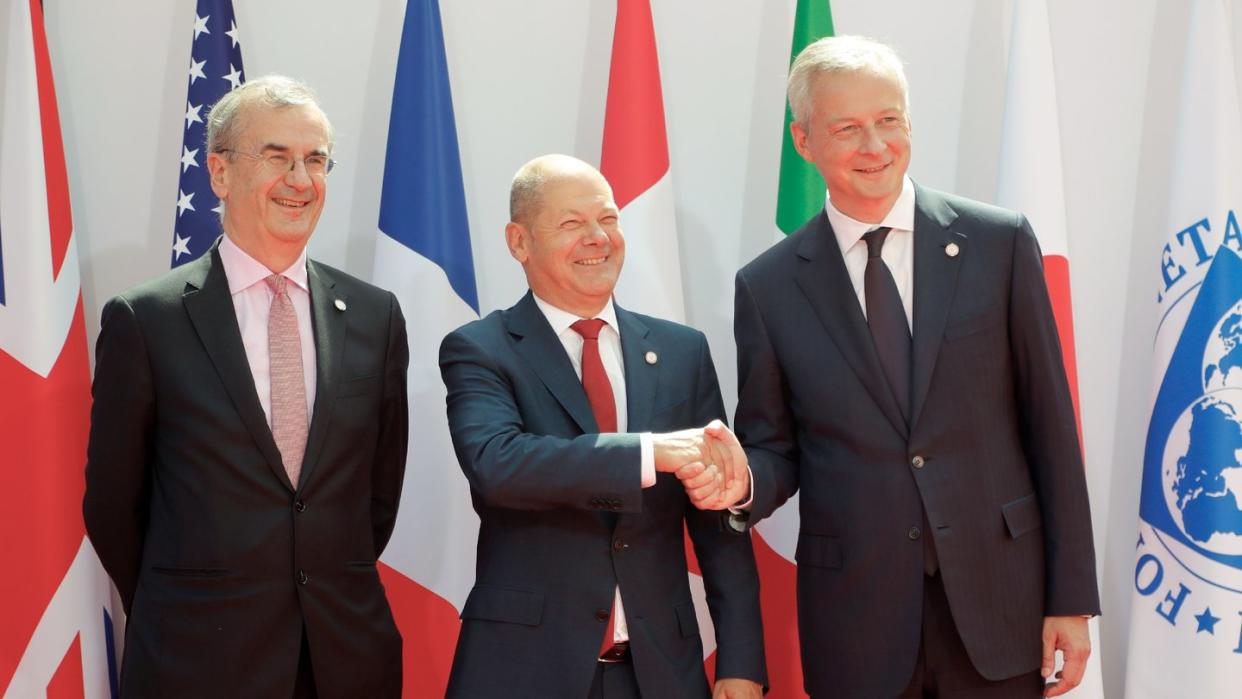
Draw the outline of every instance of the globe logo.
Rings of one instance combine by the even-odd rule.
[[[1162,462],[1162,480],[1165,500],[1173,520],[1188,539],[1207,551],[1221,555],[1242,555],[1242,304],[1240,300],[1215,325],[1204,349],[1202,380],[1203,395],[1184,410],[1174,425],[1165,446]]]

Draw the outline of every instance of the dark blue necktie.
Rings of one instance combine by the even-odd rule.
[[[863,235],[868,248],[868,259],[864,274],[864,291],[868,324],[880,363],[889,386],[908,425],[911,419],[910,410],[911,335],[903,304],[895,281],[891,271],[881,258],[882,247],[891,229],[884,226]]]

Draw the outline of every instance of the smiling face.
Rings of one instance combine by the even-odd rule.
[[[318,221],[326,195],[326,178],[322,175],[310,176],[301,160],[311,155],[328,155],[330,150],[330,129],[323,112],[313,105],[273,107],[251,105],[240,117],[243,127],[233,147],[238,152],[264,156],[256,159],[235,153],[213,153],[208,156],[213,190],[224,204],[223,228],[233,241],[259,261],[296,257],[305,246]],[[281,153],[293,159],[292,169],[270,166],[266,157]]]
[[[594,317],[606,304],[613,292],[624,261],[625,242],[611,188],[600,174],[588,165],[565,159],[545,166],[546,178],[539,188],[535,209],[521,222],[510,222],[506,227],[506,236],[511,254],[522,264],[531,290],[539,297],[557,307],[582,317]]]
[[[911,153],[911,131],[905,96],[897,78],[867,71],[823,74],[816,79],[813,88],[810,114],[805,124],[795,122],[791,127],[794,145],[802,157],[816,166],[827,184],[832,203],[841,212],[863,222],[879,223],[892,207],[901,192]]]

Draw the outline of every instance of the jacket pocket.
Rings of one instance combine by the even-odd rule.
[[[795,556],[797,564],[830,569],[840,569],[843,564],[843,553],[839,538],[832,536],[824,536],[801,533],[799,537]]]
[[[380,389],[381,379],[382,377],[378,374],[356,378],[344,381],[340,384],[337,395],[341,398],[358,395],[364,395],[378,393]]]
[[[1024,534],[1042,526],[1042,515],[1036,495],[1032,493],[1012,501],[1002,506],[1002,513],[1010,536],[1015,539]]]
[[[692,601],[677,605],[674,609],[682,637],[686,638],[697,637],[699,634],[699,627],[696,612]]]
[[[157,574],[174,577],[185,577],[204,578],[223,577],[229,573],[228,569],[214,568],[198,568],[180,567],[152,566],[151,571]]]
[[[951,342],[973,335],[981,333],[1001,324],[1003,317],[1001,312],[995,311],[973,316],[946,326],[944,332],[944,340]]]
[[[463,620],[471,619],[504,622],[536,627],[541,623],[544,604],[544,594],[488,585],[476,585],[471,591],[460,615]]]

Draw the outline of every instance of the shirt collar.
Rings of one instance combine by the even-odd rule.
[[[555,306],[532,292],[535,302],[548,321],[557,337],[561,336],[575,322],[583,318]],[[619,334],[615,310],[611,297],[604,308],[594,317],[604,320],[609,327]]]
[[[908,175],[903,177],[903,186],[898,198],[880,224],[861,222],[839,211],[832,203],[830,195],[825,205],[825,211],[843,255],[860,240],[865,233],[878,227],[889,227],[896,230],[914,231],[915,193],[912,181]]]
[[[244,251],[226,234],[222,236],[219,248],[219,252],[229,286],[230,295],[234,295],[264,280],[272,274],[271,270]],[[309,293],[308,278],[306,263],[307,255],[305,247],[296,261],[281,274],[300,288]]]

